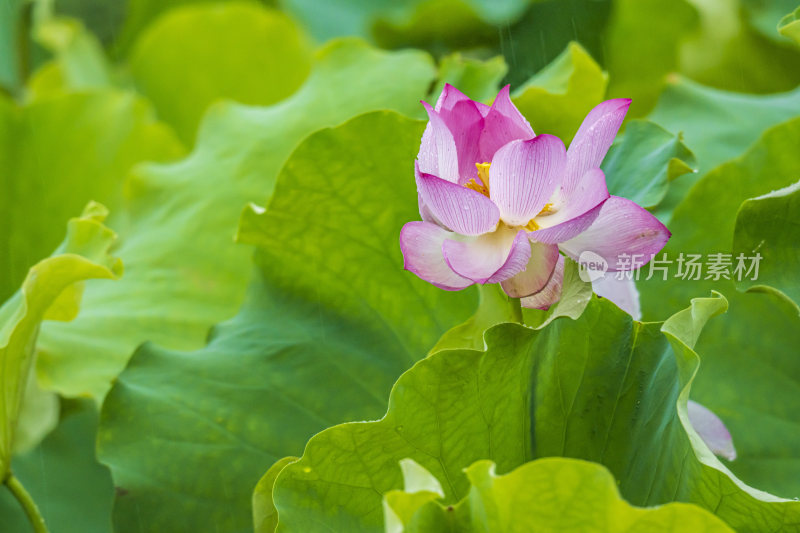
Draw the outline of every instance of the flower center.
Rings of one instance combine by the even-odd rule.
[[[547,216],[552,214],[556,212],[557,210],[553,208],[553,203],[547,203],[539,213],[524,226],[524,229],[528,231],[535,231],[540,229],[540,225],[536,221],[535,219],[541,216]]]
[[[477,173],[480,184],[475,178],[471,178],[468,182],[464,184],[465,187],[476,191],[490,198],[490,185],[489,174],[491,162],[484,162],[482,163],[474,163],[477,169]],[[540,229],[540,225],[536,222],[536,218],[550,215],[558,211],[554,207],[554,203],[547,203],[540,212],[525,225],[521,227],[530,232]]]
[[[489,170],[492,163],[486,162],[481,163],[476,163],[477,173],[481,183],[479,183],[473,178],[468,181],[464,186],[480,193],[487,197],[490,197],[489,186]]]

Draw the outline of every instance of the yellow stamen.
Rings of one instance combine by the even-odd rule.
[[[468,188],[476,191],[488,197],[489,197],[489,170],[491,163],[486,162],[482,163],[476,163],[476,167],[478,172],[478,177],[481,183],[480,183],[474,178],[470,179],[464,186]]]
[[[549,215],[554,213],[555,211],[553,208],[553,203],[547,203],[540,212],[537,216],[544,216]]]
[[[536,219],[531,219],[525,227],[524,225],[524,229],[528,231],[535,231],[539,229],[540,229],[540,227],[536,221],[534,220]]]
[[[487,162],[477,163],[475,165],[477,169],[478,176],[481,181],[485,187],[488,192],[489,188],[489,172],[491,163]]]
[[[489,197],[489,192],[487,188],[482,184],[477,183],[475,179],[473,178],[463,185],[468,188],[476,191],[488,197]]]
[[[547,203],[539,213],[532,219],[523,227],[528,231],[536,231],[542,227],[534,220],[540,216],[547,216],[553,214],[558,210],[553,209],[553,203]]]

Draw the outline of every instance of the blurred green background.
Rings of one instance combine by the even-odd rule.
[[[728,248],[740,202],[800,178],[796,145],[800,107],[800,23],[787,15],[798,7],[796,0],[279,0],[268,2],[165,0],[3,0],[0,9],[0,259],[0,295],[4,300],[16,291],[31,265],[50,254],[62,239],[65,222],[93,198],[109,206],[127,271],[124,280],[107,289],[88,284],[81,317],[73,324],[44,324],[39,348],[37,378],[61,409],[47,411],[52,419],[46,439],[16,456],[14,469],[30,489],[56,533],[111,531],[114,494],[117,529],[135,532],[135,513],[152,514],[160,498],[172,505],[175,486],[148,492],[134,505],[126,487],[114,489],[109,470],[95,459],[98,405],[141,342],[151,341],[174,351],[164,361],[204,347],[209,328],[235,315],[247,292],[253,249],[232,244],[240,211],[248,201],[265,203],[290,152],[310,133],[370,110],[389,108],[422,119],[418,98],[429,98],[447,80],[477,99],[491,100],[498,85],[510,82],[516,103],[539,132],[557,133],[568,142],[588,109],[606,97],[633,97],[629,118],[646,118],[659,126],[642,124],[688,166],[677,175],[665,173],[654,178],[653,193],[636,198],[669,224],[676,236],[670,251]],[[697,398],[723,417],[739,439],[740,460],[729,467],[746,481],[781,495],[796,495],[800,473],[798,422],[800,369],[793,356],[800,331],[794,307],[741,293],[729,282],[730,314],[716,325],[698,351],[707,357],[696,385]],[[220,494],[236,493],[212,511],[238,527],[248,522],[249,491],[263,471],[264,457],[248,458],[226,470],[229,453],[208,467],[221,472]],[[646,319],[662,320],[717,285],[641,285]],[[142,419],[132,422],[121,450],[144,463],[160,449],[146,438]],[[0,532],[29,531],[16,503],[0,490]],[[339,37],[354,37],[386,51],[417,49],[427,52],[384,57],[359,45],[326,45]],[[454,296],[444,313],[456,324],[475,301],[472,293]],[[431,345],[440,326],[426,323],[404,349]],[[385,405],[378,402],[360,410],[343,409],[335,420],[381,415]],[[404,367],[394,359],[377,381],[383,396]],[[291,450],[300,454],[306,438],[321,428],[317,422],[292,435]],[[244,309],[241,329],[253,328],[248,315],[271,316],[275,309]],[[129,465],[109,452],[107,458],[131,481]],[[784,379],[780,401],[769,400],[773,381]],[[730,199],[712,192],[726,187],[747,192]],[[176,524],[183,511],[177,508],[159,524]],[[100,436],[110,441],[125,431],[113,426]],[[150,345],[137,353],[137,361],[145,359],[159,350]],[[704,214],[710,204],[726,214],[715,219]],[[179,376],[171,376],[179,398],[185,391]],[[137,418],[118,405],[125,422]],[[742,400],[742,388],[761,392]],[[257,107],[246,108],[218,102],[228,100]],[[786,157],[760,158],[761,151]],[[753,372],[756,356],[765,363]],[[718,188],[701,188],[714,179]]]

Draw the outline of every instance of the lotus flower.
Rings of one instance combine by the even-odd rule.
[[[510,100],[508,85],[500,91],[491,107],[472,100],[450,85],[445,86],[434,108],[422,101],[429,118],[415,166],[421,221],[407,222],[399,236],[406,269],[444,290],[460,290],[474,284],[499,283],[509,296],[521,299],[525,307],[546,308],[559,299],[564,271],[563,253],[576,260],[583,251],[593,251],[606,261],[610,271],[630,269],[632,263],[621,261],[619,256],[639,254],[643,265],[664,247],[671,233],[647,211],[628,199],[609,195],[604,174],[599,167],[620,126],[630,104],[630,99],[612,99],[597,105],[586,117],[567,150],[559,137],[536,133]]]

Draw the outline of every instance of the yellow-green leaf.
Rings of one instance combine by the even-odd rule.
[[[40,324],[49,308],[62,292],[73,284],[91,278],[115,279],[121,275],[122,263],[107,253],[115,237],[114,233],[102,224],[107,213],[100,205],[90,204],[80,218],[73,219],[68,223],[67,237],[54,255],[41,261],[31,268],[19,291],[0,308],[0,395],[3,401],[3,408],[0,414],[0,476],[4,477],[9,467],[15,427],[26,387],[33,357],[33,352]]]

